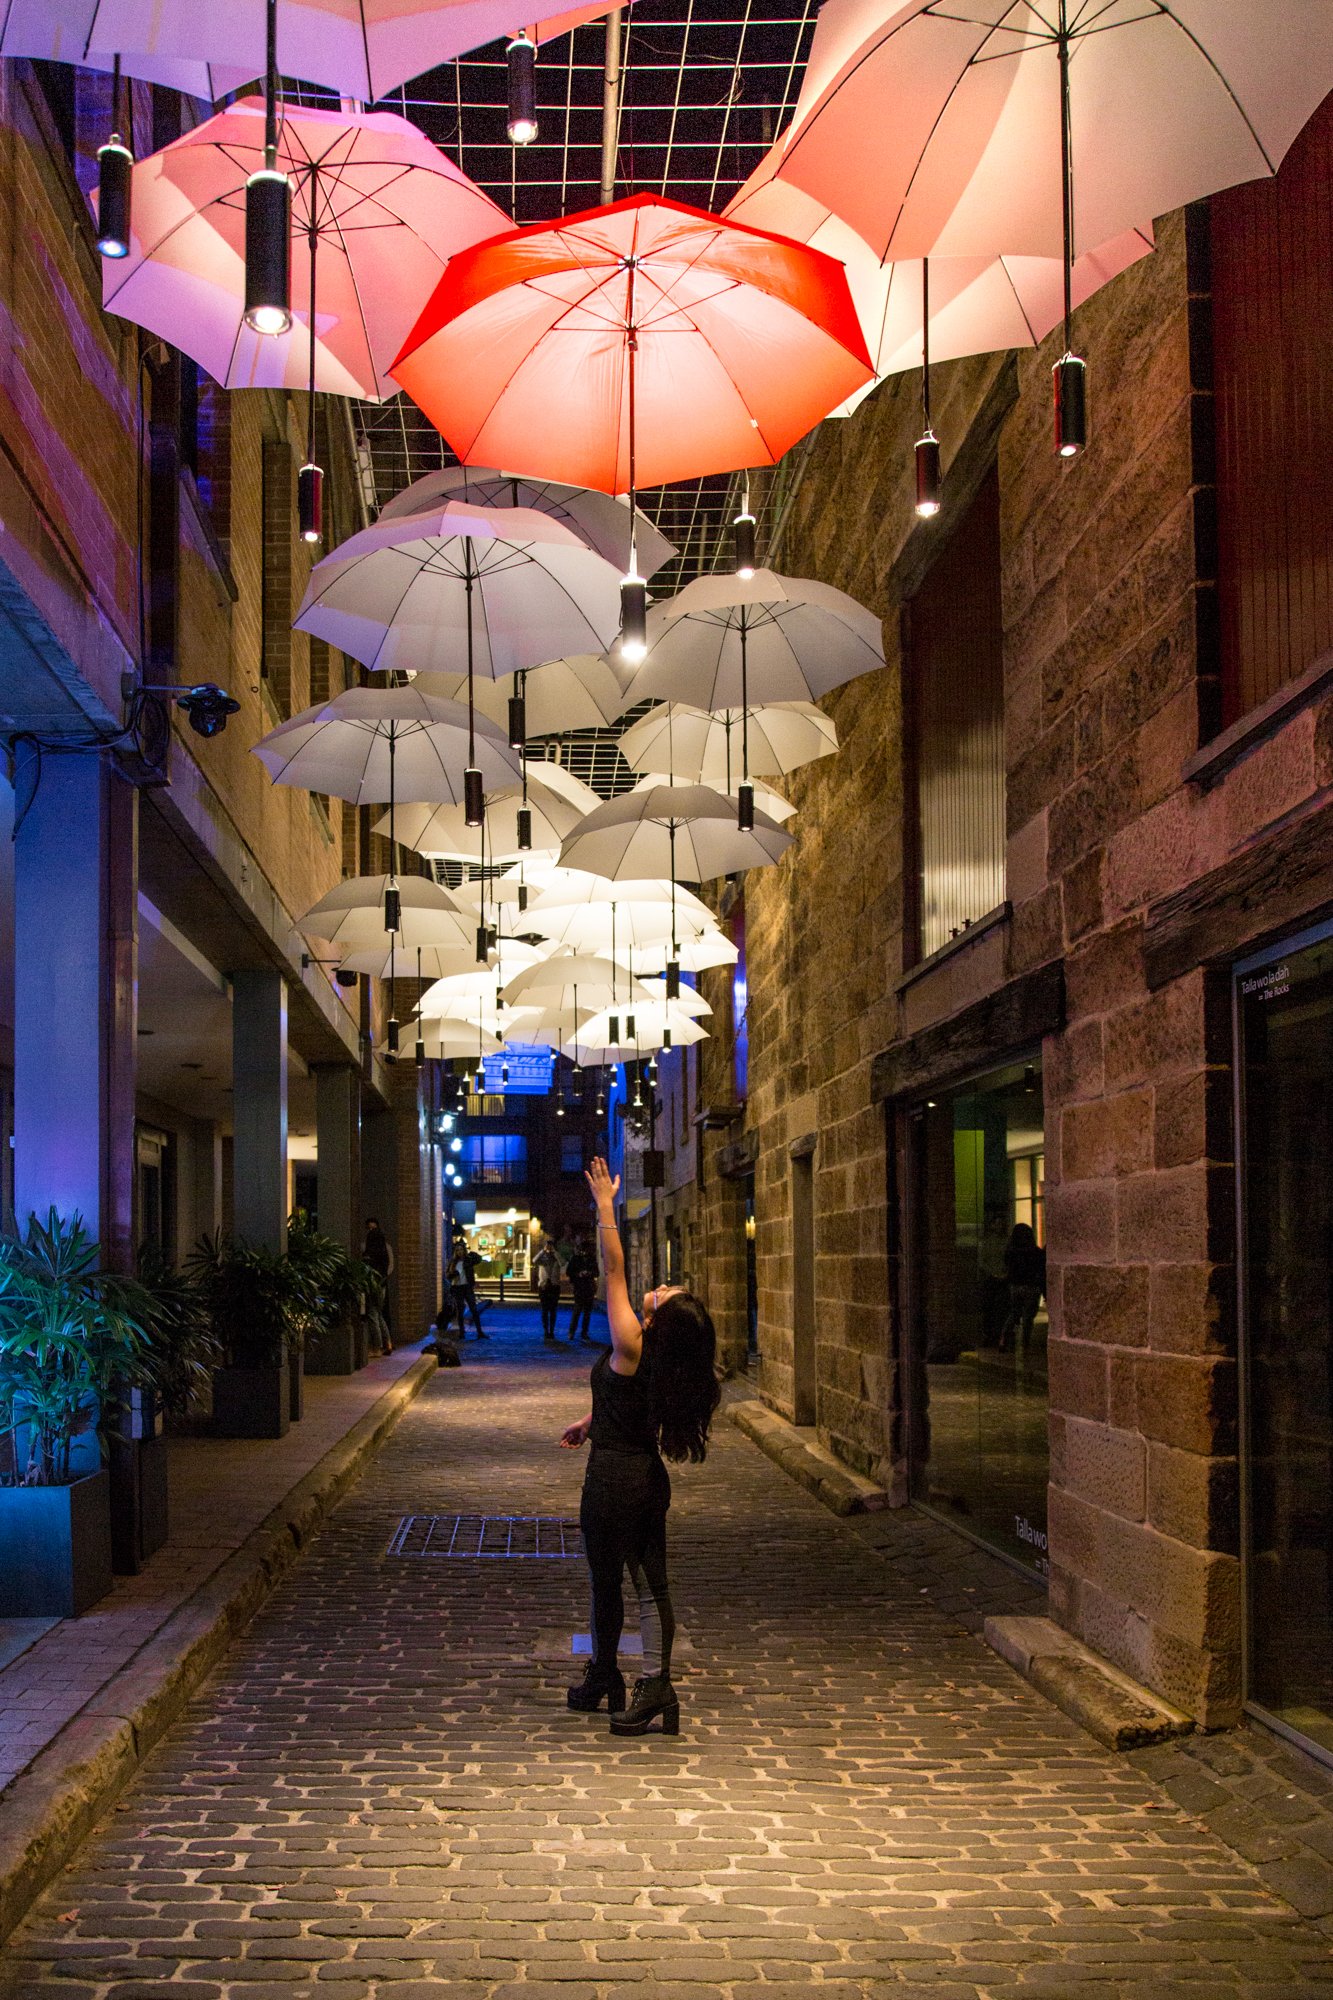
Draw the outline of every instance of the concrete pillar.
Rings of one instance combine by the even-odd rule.
[[[318,1167],[318,1217],[320,1230],[350,1251],[359,1252],[362,1239],[362,1218],[360,1214],[360,1073],[354,1066],[343,1064],[318,1067],[315,1072]]]
[[[133,1265],[134,1110],[136,1048],[138,793],[105,755],[49,755],[40,761],[21,749],[16,783],[18,824],[15,840],[15,1212],[20,1229],[32,1213],[80,1214],[109,1268],[128,1271]]]
[[[233,979],[233,1062],[234,1156],[233,1229],[238,1240],[279,1253],[286,1250],[288,1111],[287,991],[282,974],[274,969],[238,972]]]

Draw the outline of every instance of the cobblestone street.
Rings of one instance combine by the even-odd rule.
[[[80,2000],[263,2000],[325,1994],[351,2000],[695,2000],[746,1993],[781,2000],[827,1991],[856,2000],[921,1991],[946,2000],[1011,1992],[1286,1999],[1333,1991],[1330,1942],[1135,1763],[1109,1755],[1036,1694],[854,1525],[834,1519],[722,1421],[706,1467],[674,1473],[673,1566],[682,1631],[680,1737],[612,1741],[605,1720],[565,1711],[571,1635],[586,1629],[584,1566],[576,1560],[460,1560],[386,1556],[396,1526],[409,1513],[576,1516],[582,1461],[555,1448],[560,1428],[585,1412],[588,1349],[544,1349],[519,1314],[494,1315],[497,1337],[431,1382],[363,1479],[122,1802],[9,1947],[0,1993]]]

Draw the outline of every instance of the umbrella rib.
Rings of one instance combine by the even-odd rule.
[[[1270,174],[1275,174],[1277,170],[1245,109],[1224,73],[1193,31],[1181,20],[1170,0],[1159,0],[1160,12],[1175,25],[1191,44],[1207,66],[1213,72],[1241,118]]]

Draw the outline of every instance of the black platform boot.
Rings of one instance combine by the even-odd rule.
[[[569,1709],[580,1712],[592,1712],[598,1710],[604,1697],[609,1711],[614,1716],[626,1708],[626,1683],[618,1668],[602,1669],[594,1662],[590,1662],[580,1684],[567,1690],[567,1704]]]
[[[610,1724],[611,1732],[618,1735],[640,1735],[646,1733],[651,1722],[660,1715],[662,1719],[662,1733],[672,1735],[679,1734],[680,1711],[678,1699],[670,1679],[664,1675],[637,1679],[629,1707],[622,1714],[613,1713]]]

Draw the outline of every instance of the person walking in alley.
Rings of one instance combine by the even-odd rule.
[[[453,1302],[454,1313],[458,1324],[458,1338],[465,1339],[465,1315],[470,1311],[477,1340],[488,1338],[482,1326],[475,1285],[475,1271],[474,1256],[469,1251],[465,1236],[460,1235],[455,1238],[446,1276]]]
[[[1006,1352],[1016,1345],[1020,1354],[1025,1350],[1045,1288],[1046,1278],[1046,1257],[1030,1225],[1018,1222],[1012,1230],[1004,1254],[1004,1265],[1009,1297],[1008,1311],[999,1337],[999,1352]]]
[[[591,1344],[590,1326],[592,1310],[595,1303],[598,1279],[598,1264],[589,1235],[583,1234],[566,1266],[566,1275],[570,1280],[573,1296],[568,1335],[571,1344],[578,1337],[585,1343]]]
[[[561,1265],[553,1239],[548,1235],[543,1238],[541,1247],[533,1261],[533,1277],[541,1312],[543,1339],[548,1342],[555,1343],[561,1283]]]
[[[361,1255],[364,1262],[374,1270],[381,1280],[381,1297],[378,1303],[385,1336],[385,1352],[391,1352],[393,1348],[393,1336],[389,1294],[389,1281],[394,1268],[394,1253],[385,1233],[376,1217],[367,1217]]]
[[[679,1733],[679,1702],[670,1678],[674,1622],[667,1571],[666,1518],[672,1491],[664,1460],[703,1462],[711,1421],[721,1396],[714,1369],[717,1337],[703,1302],[678,1287],[647,1294],[642,1323],[631,1306],[613,1203],[620,1184],[599,1156],[586,1173],[599,1219],[612,1346],[591,1369],[592,1411],[562,1434],[562,1449],[591,1443],[579,1516],[590,1573],[593,1656],[581,1683],[567,1691],[569,1708],[590,1713],[606,1699],[613,1735],[641,1735],[659,1715],[664,1733]],[[624,1619],[622,1584],[626,1568],[638,1597],[644,1668],[629,1701],[616,1658]]]

